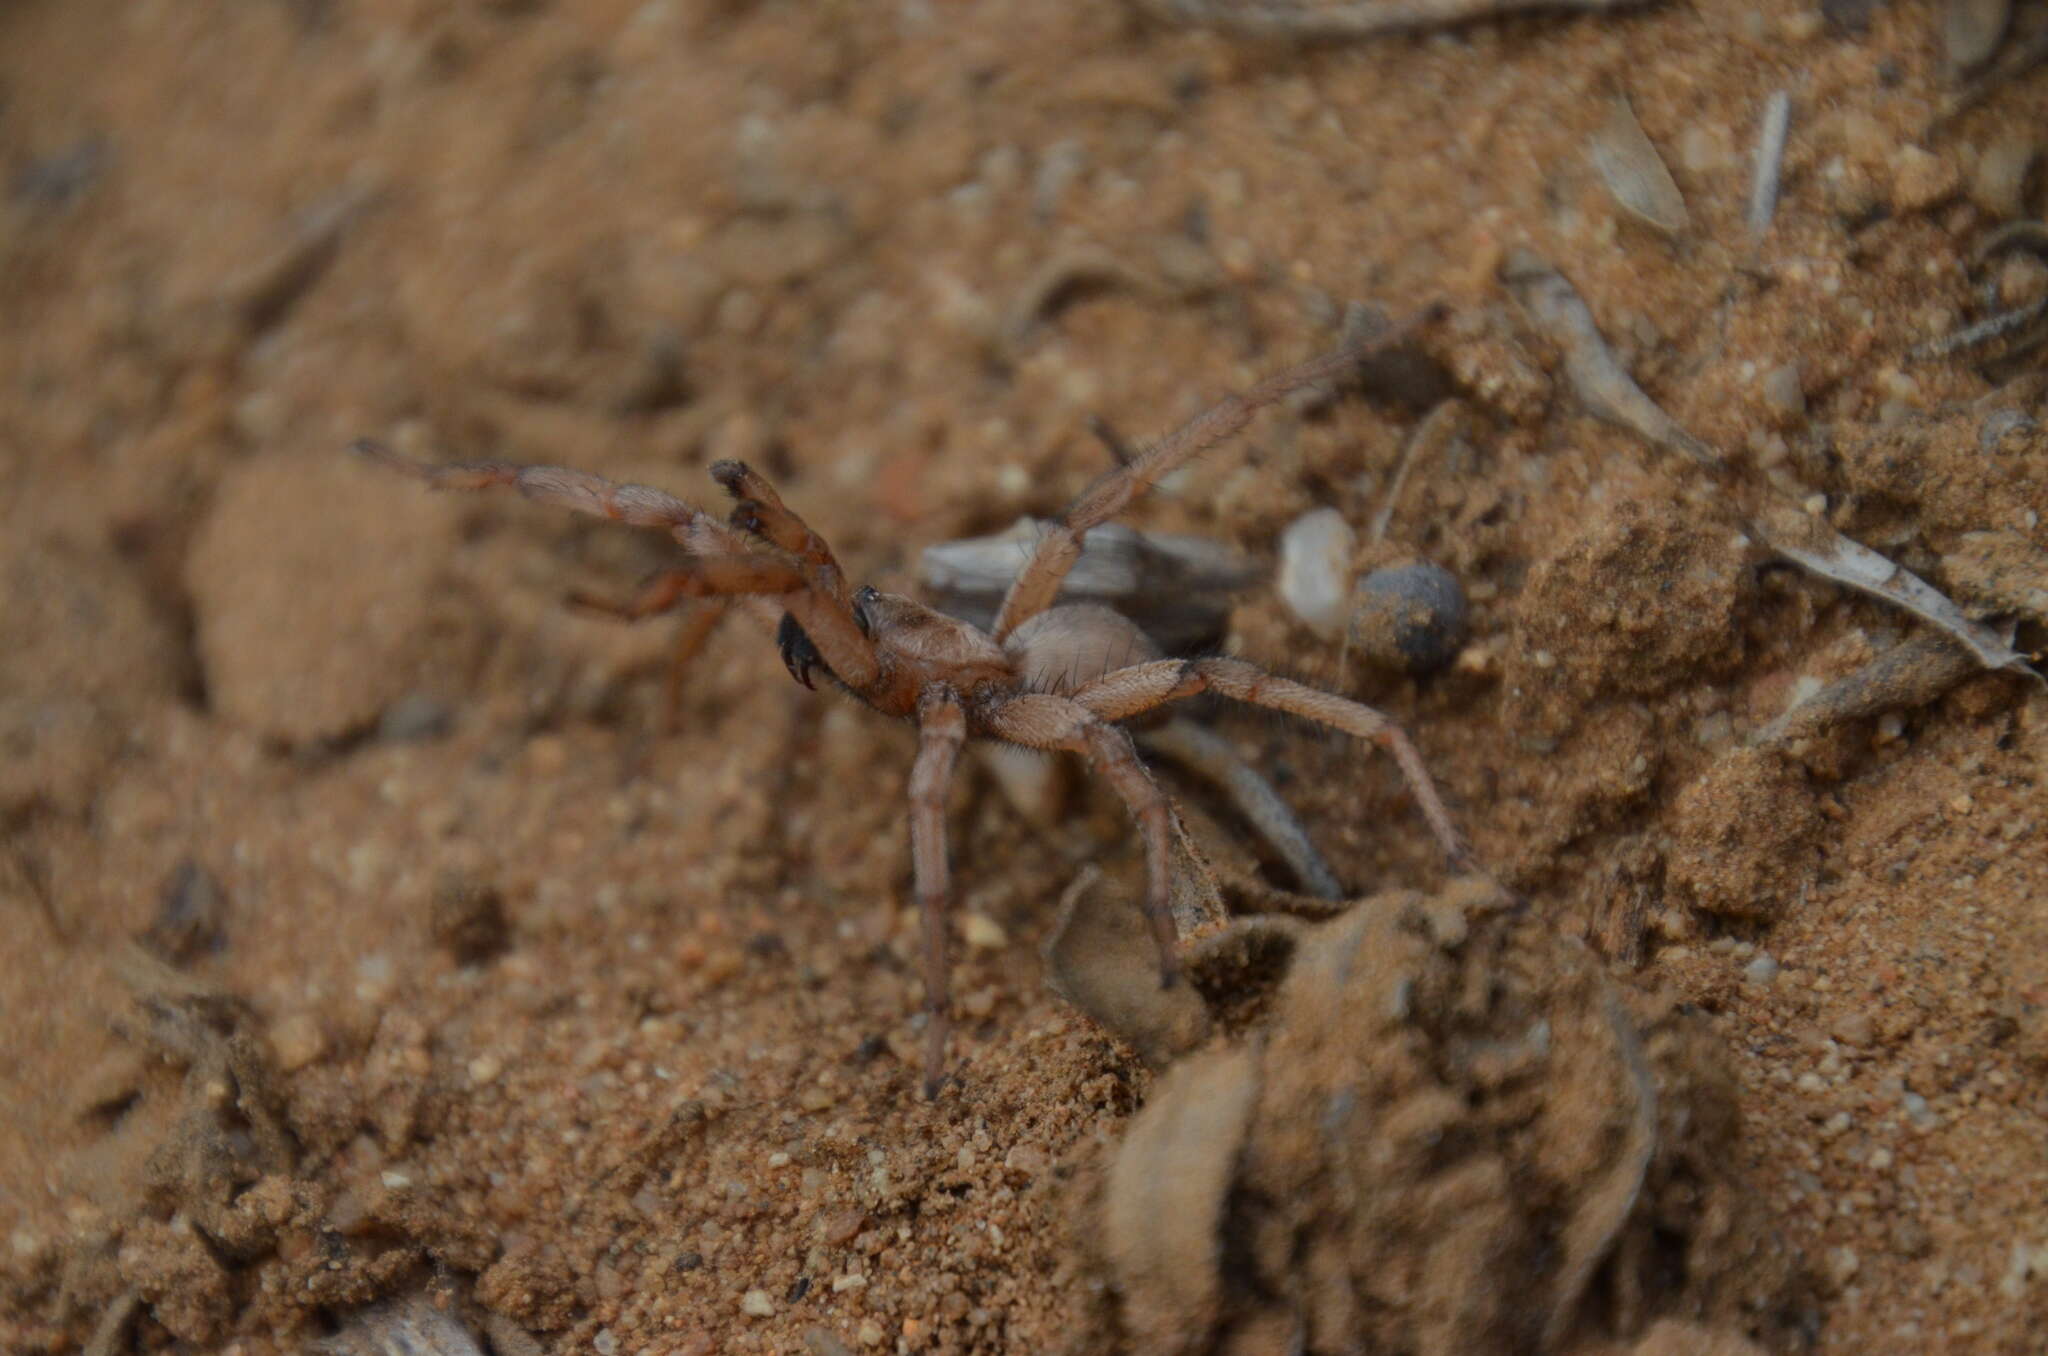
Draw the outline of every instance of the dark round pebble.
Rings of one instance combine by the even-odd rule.
[[[1456,577],[1442,567],[1427,563],[1414,563],[1375,570],[1359,582],[1351,624],[1352,639],[1373,661],[1415,676],[1434,673],[1451,663],[1467,636],[1468,604]]]

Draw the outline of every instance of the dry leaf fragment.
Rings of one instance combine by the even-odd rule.
[[[1752,531],[1772,550],[1808,570],[1901,607],[1937,627],[1968,647],[1983,667],[2031,672],[2024,658],[1989,627],[1969,619],[1953,601],[1909,571],[1788,503],[1769,507],[1752,523]]]
[[[1136,902],[1107,887],[1101,873],[1090,868],[1078,877],[1063,898],[1054,931],[1045,948],[1049,988],[1134,1049],[1147,1065],[1157,1070],[1208,1039],[1211,1022],[1201,1000],[1188,983],[1161,987],[1157,947]],[[1188,874],[1176,869],[1176,883]]]
[[[1159,1081],[1147,1106],[1133,1119],[1109,1172],[1104,1224],[1108,1253],[1125,1288],[1125,1321],[1139,1351],[1180,1352],[1208,1334],[1221,1308],[1224,1205],[1260,1089],[1256,1061],[1249,1049],[1206,1052],[1174,1068]]]
[[[1917,707],[1932,701],[1980,669],[1974,655],[1941,632],[1923,632],[1895,646],[1781,714],[1756,734],[1753,742],[1763,748],[1817,735],[1841,723],[1896,709]]]
[[[1666,235],[1676,237],[1692,225],[1684,200],[1664,161],[1643,130],[1626,96],[1618,95],[1611,100],[1609,116],[1587,145],[1589,157],[1615,201],[1632,215]]]
[[[1610,351],[1587,305],[1567,278],[1548,262],[1528,249],[1515,249],[1504,258],[1498,276],[1537,327],[1563,354],[1566,374],[1574,391],[1596,417],[1632,431],[1657,446],[1683,453],[1705,466],[1720,466],[1722,457],[1710,446],[1680,426],[1638,387]]]

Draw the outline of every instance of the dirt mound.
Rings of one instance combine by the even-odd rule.
[[[1110,1320],[1131,1350],[1234,1354],[1368,1350],[1387,1353],[1581,1349],[1640,1335],[1664,1316],[1708,1321],[1739,1347],[1753,1328],[1775,1337],[1790,1328],[1793,1265],[1739,1169],[1739,1121],[1726,1062],[1695,1018],[1658,1003],[1633,1016],[1591,955],[1489,886],[1468,881],[1432,898],[1406,893],[1369,897],[1338,920],[1298,932],[1291,969],[1247,1037],[1196,1053],[1164,1075],[1109,1164],[1097,1215],[1086,1226],[1119,1290]]]

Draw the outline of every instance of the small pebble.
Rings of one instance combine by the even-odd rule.
[[[1838,1287],[1845,1285],[1854,1278],[1860,1268],[1860,1260],[1856,1252],[1851,1248],[1844,1246],[1830,1251],[1827,1256],[1827,1270],[1830,1277]]]
[[[744,1313],[752,1317],[767,1318],[775,1315],[776,1309],[774,1302],[765,1290],[756,1288],[746,1292],[742,1299],[741,1308]]]
[[[503,952],[510,945],[510,926],[499,893],[487,882],[450,869],[438,876],[429,909],[429,931],[436,943],[450,951],[462,964],[479,964]]]
[[[1951,79],[1958,79],[1986,63],[1996,51],[2009,25],[2010,0],[1949,0],[1943,8],[1942,31],[1945,57]]]
[[[2001,443],[2012,433],[2030,431],[2036,427],[2035,421],[2022,410],[2012,407],[2003,407],[1988,414],[1979,426],[1978,441],[1980,450],[1989,453],[1998,450]]]
[[[962,930],[964,938],[970,948],[979,951],[990,951],[999,950],[1007,946],[1009,941],[1006,931],[992,918],[982,912],[970,912],[963,917]]]
[[[1433,673],[1453,662],[1463,645],[1468,632],[1468,605],[1457,578],[1444,568],[1426,562],[1377,569],[1360,581],[1351,622],[1351,637],[1369,659],[1416,676]]]
[[[1282,532],[1277,587],[1283,601],[1298,619],[1326,638],[1334,638],[1342,633],[1351,577],[1351,561],[1357,535],[1337,509],[1320,508],[1299,517]]]
[[[880,1346],[885,1341],[885,1333],[879,1324],[872,1319],[867,1319],[862,1321],[857,1331],[857,1338],[863,1346],[874,1347]]]
[[[317,1061],[325,1051],[325,1036],[319,1024],[312,1016],[301,1013],[283,1018],[270,1032],[270,1043],[279,1072],[292,1073]]]
[[[164,959],[178,965],[187,964],[205,952],[218,949],[225,939],[226,897],[216,877],[197,861],[187,858],[179,862],[161,887],[155,918],[139,940]]]
[[[1787,363],[1769,370],[1762,379],[1761,393],[1765,407],[1780,426],[1793,426],[1804,419],[1806,410],[1801,371],[1798,363]]]
[[[1959,177],[1953,165],[1941,157],[1918,146],[1904,145],[1893,152],[1891,165],[1893,177],[1892,203],[1901,212],[1921,211],[1933,206],[1954,193],[1959,185]]]
[[[592,1345],[599,1356],[615,1356],[619,1349],[619,1340],[615,1333],[608,1327],[599,1330],[592,1338]]]
[[[1871,1044],[1875,1035],[1873,1018],[1866,1012],[1856,1011],[1844,1015],[1832,1025],[1831,1034],[1845,1045],[1859,1047]]]
[[[417,742],[439,738],[449,733],[454,724],[454,712],[448,704],[425,693],[414,692],[401,697],[384,710],[379,719],[377,737],[384,742]]]
[[[1980,157],[1969,187],[1970,196],[1977,206],[1996,220],[2016,219],[2024,214],[2026,180],[2037,156],[2037,145],[2025,135],[1994,143]]]
[[[1772,984],[1779,971],[1779,964],[1769,952],[1761,952],[1748,962],[1744,969],[1744,977],[1747,982],[1761,986]]]
[[[1999,266],[1997,278],[1998,301],[2002,307],[2017,308],[2036,304],[2048,296],[2048,263],[2028,253],[2016,252],[2007,257]]]

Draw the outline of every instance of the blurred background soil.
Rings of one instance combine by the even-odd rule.
[[[738,455],[767,470],[861,579],[909,592],[921,547],[1056,510],[1106,464],[1087,417],[1144,437],[1337,338],[1348,305],[1453,308],[1434,353],[1468,408],[1466,433],[1414,468],[1359,566],[1422,556],[1450,568],[1470,598],[1473,637],[1455,666],[1425,681],[1378,672],[1256,589],[1234,611],[1228,649],[1390,710],[1409,727],[1484,862],[1642,1003],[1688,1012],[1726,1069],[1726,1107],[1695,1177],[1739,1174],[1797,1278],[1777,1314],[1721,1306],[1656,1350],[2037,1351],[2048,1316],[2048,865],[2040,685],[1985,672],[1755,748],[1786,709],[1916,637],[1920,622],[1758,553],[1699,469],[1589,415],[1494,276],[1505,251],[1528,246],[1566,274],[1642,388],[1736,466],[1973,606],[2041,621],[2048,467],[2040,384],[2019,366],[1909,351],[2048,286],[2023,250],[1978,289],[1972,251],[2048,204],[2029,168],[2048,122],[2038,73],[1930,128],[1953,82],[1940,5],[1710,0],[1307,47],[1167,24],[1126,5],[477,0],[17,0],[0,8],[0,848],[0,1348],[289,1351],[331,1334],[363,1347],[361,1306],[426,1286],[499,1352],[1090,1351],[1128,1343],[1074,1213],[1155,1076],[1042,984],[1054,906],[1084,866],[1131,880],[1139,847],[1113,798],[1083,789],[1050,821],[1029,821],[973,766],[954,791],[956,1086],[920,1101],[917,950],[904,810],[914,733],[790,682],[767,637],[728,624],[686,671],[677,730],[662,728],[666,624],[624,628],[563,607],[569,589],[619,596],[667,558],[662,540],[489,496],[434,496],[343,455],[364,434],[425,457],[552,461],[716,501],[704,465]],[[1268,560],[1289,521],[1330,505],[1361,529],[1388,501],[1407,436],[1439,391],[1417,381],[1284,408],[1140,505],[1140,526],[1212,534]],[[1443,883],[1433,846],[1393,768],[1333,737],[1245,715],[1219,727],[1279,785],[1352,893]],[[1690,223],[1665,236],[1615,205],[1587,151],[1621,93],[1670,168]],[[1745,225],[1757,124],[1774,90],[1794,105],[1777,217],[1760,240]],[[2012,568],[1975,594],[1990,533]]]

